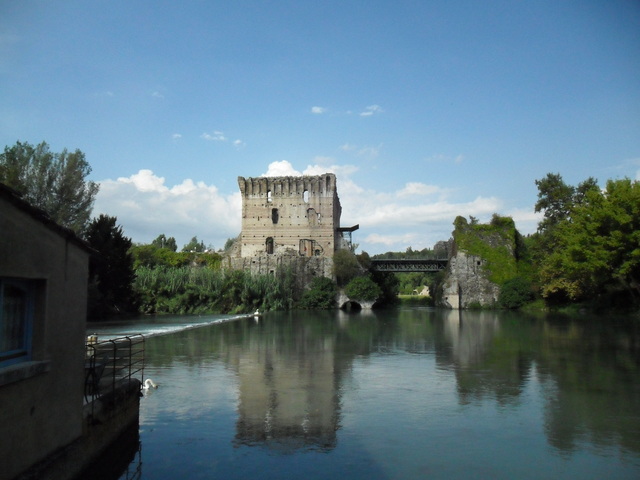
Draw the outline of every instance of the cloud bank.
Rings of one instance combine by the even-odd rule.
[[[282,176],[317,175],[333,172],[337,177],[338,192],[342,207],[341,226],[360,225],[360,229],[353,234],[353,241],[361,246],[359,250],[374,254],[389,251],[403,251],[410,246],[414,249],[431,248],[437,241],[450,239],[455,216],[473,216],[486,223],[494,213],[512,216],[522,234],[534,233],[540,217],[533,209],[505,211],[505,206],[499,198],[478,196],[470,199],[463,199],[460,192],[421,182],[408,182],[396,191],[381,192],[363,188],[353,178],[358,171],[354,165],[339,165],[324,157],[298,171],[288,160],[272,162],[261,176],[275,177]],[[163,178],[146,168],[128,177],[101,181],[93,215],[105,214],[116,216],[126,235],[131,237],[134,242],[148,243],[161,234],[175,237],[180,248],[194,236],[217,249],[222,247],[227,239],[237,237],[241,228],[241,199],[239,191],[221,193],[216,186],[187,179],[176,185],[168,186]]]
[[[217,249],[222,247],[227,239],[238,235],[241,228],[241,202],[240,193],[221,194],[215,186],[187,179],[180,184],[169,187],[165,183],[165,179],[156,175],[153,171],[145,169],[128,177],[121,177],[116,180],[105,180],[100,182],[100,188],[94,208],[94,215],[105,214],[117,217],[117,223],[123,227],[125,235],[131,237],[134,242],[149,243],[160,234],[175,237],[180,248],[194,236]]]

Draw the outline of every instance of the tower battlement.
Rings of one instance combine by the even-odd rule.
[[[341,207],[337,192],[335,174],[327,173],[316,176],[263,177],[251,178],[238,177],[238,183],[242,197],[242,230],[240,242],[240,255],[244,258],[265,255],[313,256],[332,257],[335,251],[342,247],[342,234],[340,230]]]

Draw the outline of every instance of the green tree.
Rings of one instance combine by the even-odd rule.
[[[182,250],[184,252],[203,252],[205,251],[205,247],[204,242],[200,241],[201,242],[198,241],[197,236],[194,236],[188,244],[184,245],[184,246]]]
[[[609,287],[620,287],[640,295],[640,183],[627,178],[620,180],[609,180],[605,190],[589,189],[579,204],[572,206],[570,218],[559,223],[554,236],[554,250],[541,261],[540,272],[543,296],[547,298],[565,298],[571,300],[581,300],[590,298]]]
[[[228,238],[225,243],[223,249],[223,251],[228,252],[233,246],[237,239],[235,238]]]
[[[175,238],[171,237],[167,238],[164,234],[160,234],[157,238],[153,240],[151,244],[157,248],[164,248],[172,251],[173,252],[177,252],[177,244]]]
[[[531,283],[529,280],[522,277],[514,277],[503,284],[501,288],[498,302],[501,307],[509,309],[516,309],[521,307],[534,298],[534,294]]]
[[[105,215],[101,215],[89,224],[85,237],[90,246],[99,252],[99,257],[92,264],[90,275],[90,281],[93,286],[90,297],[90,316],[94,318],[100,318],[116,313],[134,311],[136,302],[133,292],[133,284],[135,277],[133,266],[133,260],[130,250],[132,243],[130,238],[124,236],[121,226],[116,226],[117,218]]]
[[[335,300],[336,294],[336,286],[331,279],[324,277],[317,277],[312,280],[311,287],[309,290],[305,291],[299,303],[299,307],[305,309],[329,309],[334,308],[336,304]]]
[[[345,288],[345,293],[350,299],[364,301],[376,301],[382,294],[382,290],[377,283],[372,280],[369,276],[362,276],[352,279]]]
[[[5,148],[0,157],[0,181],[19,192],[25,200],[33,205],[46,211],[55,222],[82,235],[89,222],[95,198],[99,188],[95,182],[85,180],[92,171],[82,151],[69,152],[65,149],[59,153],[51,152],[47,143],[43,142],[36,146],[25,143],[17,142],[14,146]]]
[[[356,256],[352,251],[346,249],[342,249],[335,252],[333,258],[333,272],[339,286],[344,286],[352,279],[363,272],[363,270]]]
[[[597,180],[591,177],[579,184],[577,188],[566,184],[560,174],[554,174],[548,173],[546,177],[535,181],[538,191],[538,200],[535,205],[535,212],[544,212],[544,218],[539,225],[539,231],[548,231],[564,220],[569,219],[573,208],[583,203],[588,192],[598,190]]]

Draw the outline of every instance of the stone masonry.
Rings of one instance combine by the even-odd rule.
[[[341,207],[337,192],[335,175],[331,173],[316,176],[237,178],[242,198],[242,230],[239,241],[229,262],[232,268],[249,270],[255,274],[273,274],[279,266],[291,266],[305,277],[321,276],[332,277],[333,255],[337,249],[348,247],[349,243],[343,237],[343,230],[354,230],[340,228]]]
[[[449,259],[441,294],[437,304],[442,307],[456,309],[463,309],[473,305],[490,306],[497,302],[500,290],[499,286],[489,281],[484,270],[486,261],[479,256],[471,255],[458,250],[457,253]]]

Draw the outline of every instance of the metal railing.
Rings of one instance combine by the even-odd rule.
[[[125,336],[103,341],[98,341],[97,337],[92,335],[87,338],[86,348],[85,369],[84,400],[88,404],[95,404],[97,400],[109,395],[113,402],[117,399],[116,390],[126,386],[130,386],[133,379],[137,379],[141,384],[144,380],[145,340],[144,335]]]
[[[375,259],[370,261],[372,270],[380,272],[437,272],[445,270],[448,263],[448,259]]]

